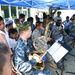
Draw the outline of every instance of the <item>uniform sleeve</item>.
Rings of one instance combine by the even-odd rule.
[[[33,62],[35,63],[35,61],[31,60],[30,61],[26,61],[25,53],[23,49],[21,48],[16,48],[15,51],[15,65],[18,70],[23,73],[26,72],[30,71],[32,68],[33,65],[34,67]]]

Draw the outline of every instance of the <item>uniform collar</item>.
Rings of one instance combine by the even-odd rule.
[[[20,37],[19,40],[20,40],[24,43],[26,44],[24,45],[27,45],[27,41],[23,39]]]

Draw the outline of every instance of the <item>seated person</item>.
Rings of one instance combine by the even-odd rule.
[[[52,33],[52,37],[54,41],[55,41],[63,36],[62,33],[63,28],[61,24],[61,20],[57,20],[56,24],[52,26],[51,33],[52,31],[51,35]],[[62,40],[61,39],[61,41],[62,41]]]
[[[30,45],[29,47],[27,41],[31,34],[31,30],[30,23],[27,24],[27,25],[19,27],[20,29],[20,36],[15,47],[15,51],[14,49],[15,53],[15,57],[14,58],[15,62],[14,60],[16,68],[23,74],[21,75],[42,75],[40,74],[45,75],[52,75],[50,71],[48,70],[43,69],[45,70],[38,70],[34,69],[34,65],[38,62],[42,62],[40,61],[42,60],[40,56],[36,54],[34,55],[32,56],[34,56],[33,59],[29,60],[28,58],[29,54],[33,52],[33,50],[31,50]]]
[[[63,22],[65,32],[68,34],[68,27],[71,23],[71,19],[70,21],[69,16],[66,16],[66,20],[64,21]]]
[[[9,49],[4,43],[0,42],[0,75],[12,75],[12,66],[10,61],[11,61]]]
[[[16,42],[17,34],[17,30],[15,28],[11,28],[8,32],[9,34],[9,36],[11,48],[13,51],[15,46],[17,41]]]
[[[71,39],[75,39],[75,19],[72,19],[72,23],[70,24],[68,28],[69,28],[69,36],[73,38]]]
[[[32,36],[32,40],[34,41],[38,38],[42,38],[41,39],[46,37],[42,36],[42,32],[41,31],[43,28],[43,22],[38,21],[37,23],[36,21],[36,27],[31,36]],[[48,38],[48,41],[52,40],[50,39],[52,38]],[[44,30],[43,33],[44,35]]]
[[[36,27],[31,36],[33,41],[34,41],[39,37],[41,37],[41,31],[43,28],[43,22],[38,21],[37,23],[36,21]]]

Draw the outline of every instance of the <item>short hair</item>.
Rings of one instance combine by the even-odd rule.
[[[11,30],[10,28],[8,32],[9,34],[10,37],[10,34],[14,34],[18,31],[17,30],[16,28],[11,28]]]
[[[9,49],[4,43],[0,41],[0,53],[3,54],[7,54],[9,51]]]
[[[4,64],[5,66],[6,60],[6,59],[4,55],[0,53],[0,75],[2,75]]]
[[[58,11],[57,14],[59,14],[60,13],[61,15],[61,11]]]
[[[42,22],[43,25],[43,22],[39,21],[37,22],[36,23],[36,28],[38,25],[39,27]]]
[[[74,22],[75,18],[72,18],[72,22],[73,20]]]
[[[15,19],[14,21],[15,23],[19,22],[19,19]]]
[[[19,19],[24,18],[26,16],[23,14],[19,14]]]
[[[3,19],[0,15],[0,21],[4,20]]]
[[[33,17],[28,17],[27,21],[32,21],[33,19]]]
[[[6,28],[12,25],[13,24],[8,24],[10,25],[6,25],[5,24]]]
[[[21,25],[17,25],[17,27],[20,33],[24,32],[22,31],[26,31],[30,28],[28,27],[31,27],[31,23],[27,21],[23,23],[25,24],[23,26]]]
[[[69,16],[66,16],[66,18],[69,18]]]

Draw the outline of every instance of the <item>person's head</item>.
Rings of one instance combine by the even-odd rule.
[[[1,61],[0,63],[0,70],[1,72],[0,73],[2,73],[0,75],[6,75],[7,74],[7,75],[11,75],[12,74],[12,67],[11,67],[11,58],[10,58],[10,52],[9,52],[9,48],[4,43],[0,42],[0,55],[4,55],[4,57],[2,57],[2,58],[0,57],[1,58],[0,61]],[[2,62],[2,66],[1,66],[1,62]],[[1,61],[2,59],[3,61]],[[2,71],[1,71],[2,68]],[[4,59],[4,60],[3,59]]]
[[[17,29],[16,28],[12,28],[7,32],[9,33],[9,37],[13,39],[16,39],[17,35]]]
[[[68,21],[69,20],[69,16],[66,16],[66,20]]]
[[[24,22],[25,20],[25,15],[23,14],[19,14],[19,18],[20,22]]]
[[[56,22],[56,26],[60,26],[61,24],[61,20],[57,20]]]
[[[32,30],[31,32],[31,23],[29,22],[25,22],[24,26],[19,25],[21,26],[17,27],[19,28],[20,36],[21,37],[25,39],[25,40],[29,38],[30,38]]]
[[[33,17],[28,17],[27,21],[32,23],[31,24],[32,26],[33,22]]]
[[[46,19],[47,17],[46,13],[44,11],[43,15],[43,19]]]
[[[41,30],[42,30],[43,26],[43,22],[38,21],[37,23],[36,21],[36,29]]]
[[[8,20],[7,22],[6,20],[6,25],[5,25],[8,31],[9,31],[9,29],[13,28],[13,21],[12,20]]]
[[[19,19],[15,19],[14,22],[17,26],[18,23],[19,25],[20,23]]]
[[[4,55],[2,54],[0,54],[0,75],[3,75],[3,71],[5,70],[3,70],[6,63],[6,59]]]
[[[0,15],[0,30],[4,31],[4,21],[2,17]]]
[[[72,19],[72,24],[75,25],[75,19]]]
[[[59,17],[61,15],[61,11],[58,11],[57,14]]]
[[[75,14],[73,14],[72,18],[73,16],[73,20],[75,18]]]

